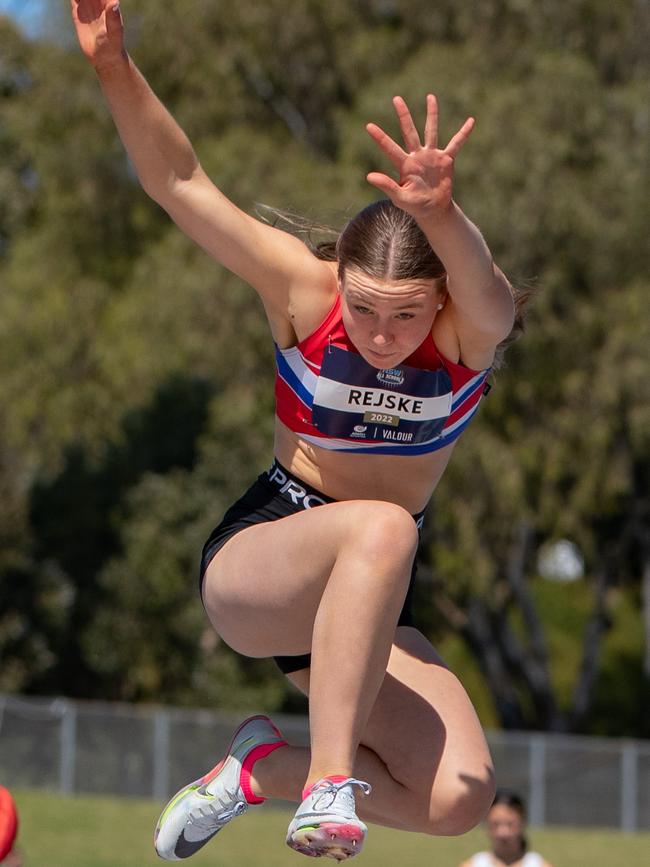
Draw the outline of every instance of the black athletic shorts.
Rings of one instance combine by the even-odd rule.
[[[261,474],[244,495],[229,508],[220,524],[212,531],[203,549],[200,570],[200,586],[201,590],[206,570],[213,558],[228,540],[240,531],[250,526],[280,519],[296,513],[335,501],[293,476],[275,460],[270,469]],[[275,662],[285,674],[310,667],[310,654],[274,657]],[[403,607],[398,620],[398,625],[414,626],[411,607],[416,569],[415,559],[409,586]],[[413,516],[419,531],[422,524],[423,512]]]

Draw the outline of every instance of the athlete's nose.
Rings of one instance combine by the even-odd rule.
[[[385,346],[391,344],[393,341],[393,337],[387,331],[383,330],[381,331],[373,332],[371,335],[371,339],[373,343],[379,347]]]

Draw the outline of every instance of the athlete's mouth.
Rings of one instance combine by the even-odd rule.
[[[380,353],[374,350],[370,349],[366,350],[371,354],[377,357],[382,358],[386,358],[391,357],[396,354],[393,350],[393,352],[385,353]]]

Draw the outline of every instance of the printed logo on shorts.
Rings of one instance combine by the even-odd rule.
[[[300,483],[289,477],[275,463],[269,473],[269,480],[275,484],[279,489],[280,494],[286,495],[295,505],[300,506],[305,509],[309,509],[315,506],[321,505],[325,505],[327,501],[313,493],[309,493]]]

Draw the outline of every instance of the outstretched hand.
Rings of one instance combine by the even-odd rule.
[[[91,63],[97,68],[109,66],[119,61],[124,56],[123,33],[123,23],[120,8],[119,0],[70,0],[72,17],[81,49]]]
[[[438,149],[438,110],[436,97],[428,93],[423,145],[404,99],[398,96],[394,97],[393,102],[398,118],[405,147],[404,149],[376,124],[370,122],[365,128],[394,165],[399,175],[399,183],[384,173],[374,172],[367,175],[368,182],[384,192],[396,206],[418,219],[434,216],[443,213],[452,203],[453,172],[455,158],[467,140],[474,126],[474,118],[468,118],[444,149]]]

